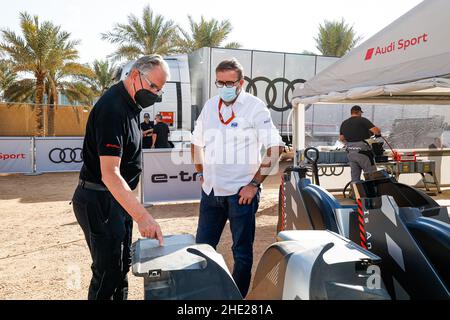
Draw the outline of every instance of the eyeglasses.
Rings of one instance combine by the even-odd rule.
[[[143,73],[140,73],[140,74],[142,77],[147,83],[155,92],[158,96],[160,96],[165,92],[155,84],[146,78]]]
[[[227,81],[225,82],[216,80],[215,83],[216,87],[219,88],[223,88],[225,85],[227,88],[231,88],[235,86],[236,86],[236,84],[240,82],[240,80],[232,81]]]

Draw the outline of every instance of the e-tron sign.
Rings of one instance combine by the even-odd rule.
[[[195,166],[190,159],[191,159],[190,149],[153,149],[143,151],[142,194],[142,199],[143,203],[154,203],[178,201],[184,201],[199,200],[201,197],[201,184],[196,172]]]
[[[389,54],[396,51],[405,51],[412,47],[426,44],[429,38],[427,33],[408,39],[401,39],[392,42],[387,45],[374,47],[368,49],[365,56],[366,61],[373,59],[374,57]]]
[[[191,173],[181,170],[178,175],[169,175],[165,173],[161,173],[153,174],[151,176],[151,182],[154,183],[168,183],[171,179],[178,180],[182,182],[193,182],[197,181],[197,173],[189,174]]]

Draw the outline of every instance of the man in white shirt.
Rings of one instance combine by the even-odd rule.
[[[253,244],[255,233],[255,215],[258,208],[261,184],[277,163],[284,146],[278,131],[273,124],[269,110],[261,100],[243,90],[244,81],[243,68],[236,59],[222,61],[216,68],[216,85],[220,94],[207,101],[197,121],[193,133],[191,151],[198,175],[202,183],[202,195],[196,239],[197,243],[206,243],[216,248],[227,220],[229,220],[233,241],[233,249],[234,264],[233,277],[243,297],[247,294],[250,283],[253,258]],[[263,147],[267,152],[262,160]]]

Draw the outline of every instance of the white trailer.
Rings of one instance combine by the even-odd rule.
[[[206,101],[218,93],[215,84],[215,68],[222,60],[234,57],[243,65],[245,77],[244,89],[262,99],[271,110],[273,121],[283,137],[291,134],[291,126],[288,122],[288,117],[292,107],[290,102],[294,88],[309,79],[334,62],[339,58],[313,55],[238,49],[212,48],[206,47],[197,50],[190,54],[175,55],[164,58],[170,67],[171,79],[165,86],[161,101],[150,107],[144,109],[142,114],[149,113],[152,118],[158,113],[162,114],[165,122],[170,125],[172,141],[180,141],[188,139],[189,132],[193,130],[195,121]],[[133,61],[124,66],[121,75],[121,79],[126,78]]]
[[[291,110],[291,101],[293,89],[311,78],[334,62],[339,58],[312,55],[252,50],[216,48],[202,48],[188,55],[190,77],[191,81],[191,96],[193,108],[192,118],[196,119],[201,109],[207,100],[217,94],[217,89],[215,85],[215,68],[222,60],[234,57],[241,63],[244,69],[245,80],[244,89],[257,96],[266,103],[271,112],[273,121],[283,137],[291,134],[291,126],[288,122],[288,117]]]

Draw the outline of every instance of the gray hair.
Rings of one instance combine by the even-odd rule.
[[[169,67],[167,63],[162,57],[162,56],[156,54],[154,55],[149,55],[140,57],[139,59],[135,61],[131,69],[136,69],[143,73],[146,73],[150,71],[156,67],[156,66],[160,66],[165,73],[167,77],[166,80],[170,80],[170,71]]]

